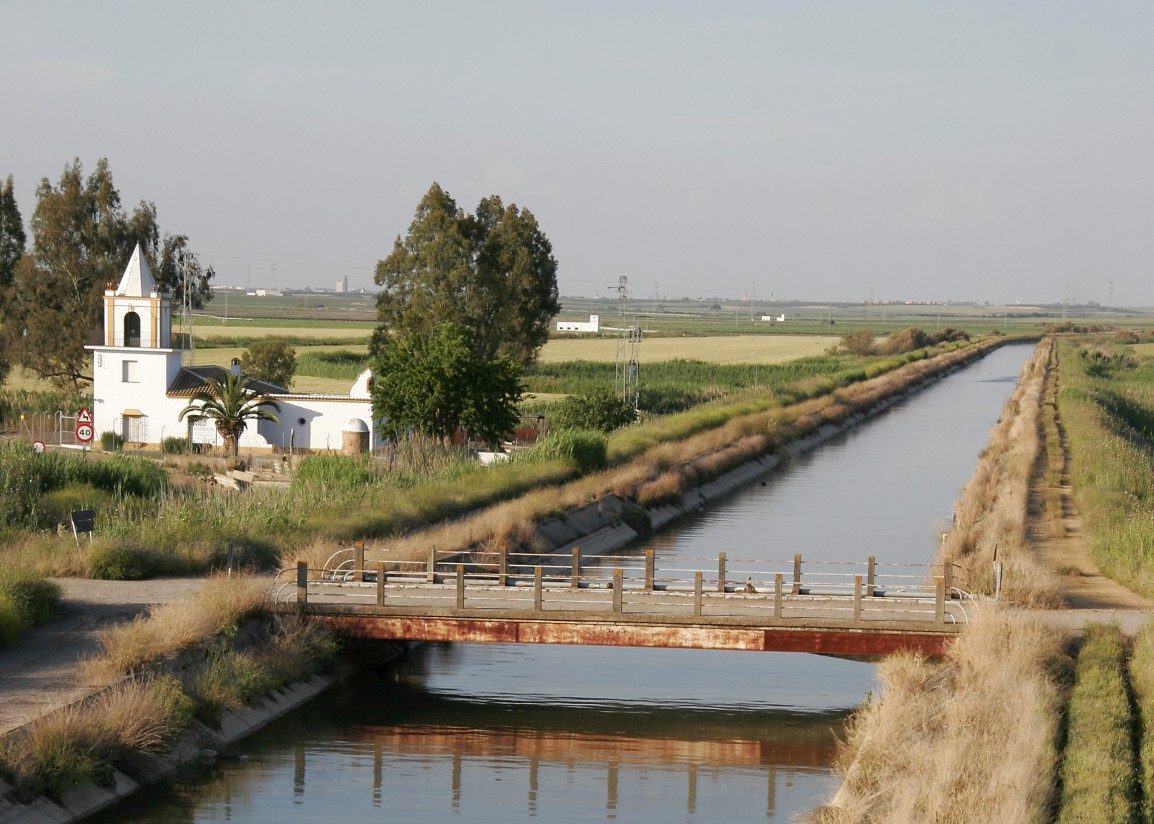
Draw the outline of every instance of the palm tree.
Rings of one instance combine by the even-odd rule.
[[[213,421],[230,456],[238,456],[239,440],[249,422],[263,420],[279,423],[278,418],[264,407],[270,407],[279,412],[280,408],[276,401],[249,388],[252,380],[249,376],[227,372],[222,381],[205,377],[206,388],[196,392],[189,404],[178,414],[181,421],[187,416],[193,422],[208,419]]]

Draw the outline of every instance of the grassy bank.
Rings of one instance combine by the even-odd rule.
[[[1002,563],[1001,597],[1015,603],[1032,606],[1058,606],[1061,602],[1058,576],[1037,562],[1030,551],[1027,534],[1030,487],[1041,452],[1042,424],[1042,402],[1054,344],[1052,338],[1043,341],[1023,369],[1021,380],[1008,400],[973,473],[956,504],[954,521],[939,550],[939,563],[953,563],[964,587],[975,593],[993,595],[997,586],[995,560]]]
[[[1093,557],[1104,573],[1147,597],[1154,597],[1154,355],[1130,348],[1130,339],[1098,338],[1080,341],[1068,340],[1061,343],[1062,387],[1059,397],[1059,411],[1071,447],[1071,475],[1076,503],[1084,519]]]
[[[887,822],[891,824],[995,822],[1022,824],[1051,821],[1059,761],[1061,705],[1070,662],[1062,636],[1031,618],[991,609],[981,611],[939,664],[904,655],[894,656],[879,665],[883,686],[881,700],[872,700],[854,716],[840,759],[846,778],[834,802],[811,817],[818,824],[840,824],[844,822]]]
[[[114,769],[132,765],[141,753],[167,753],[181,733],[195,722],[217,726],[224,711],[240,709],[260,696],[311,673],[335,655],[336,641],[325,629],[294,618],[274,619],[267,613],[268,580],[233,577],[209,580],[194,600],[159,607],[149,616],[102,633],[103,653],[88,663],[87,682],[112,684],[90,700],[38,719],[0,742],[0,773],[23,801],[42,795],[58,798],[64,790],[87,783],[110,787]]]

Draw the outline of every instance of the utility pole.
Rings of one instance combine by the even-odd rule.
[[[620,276],[617,287],[619,307],[614,394],[630,405],[636,412],[639,401],[639,348],[642,332],[638,316],[635,313],[632,325],[627,324],[626,317],[627,287],[628,281],[626,276]]]

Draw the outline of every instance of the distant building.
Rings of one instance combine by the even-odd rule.
[[[336,289],[337,293],[343,294],[348,292],[348,278],[349,277],[345,276],[336,282]]]
[[[557,321],[556,330],[560,332],[588,332],[595,333],[599,332],[599,315],[592,314],[588,322],[572,321]]]
[[[784,322],[786,318],[784,313],[777,316],[767,315],[763,315],[760,319],[764,322]]]

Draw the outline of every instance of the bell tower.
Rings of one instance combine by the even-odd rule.
[[[118,285],[109,284],[104,293],[105,306],[104,345],[110,347],[153,349],[169,349],[171,345],[171,307],[168,293],[159,290],[139,244],[137,245]]]

